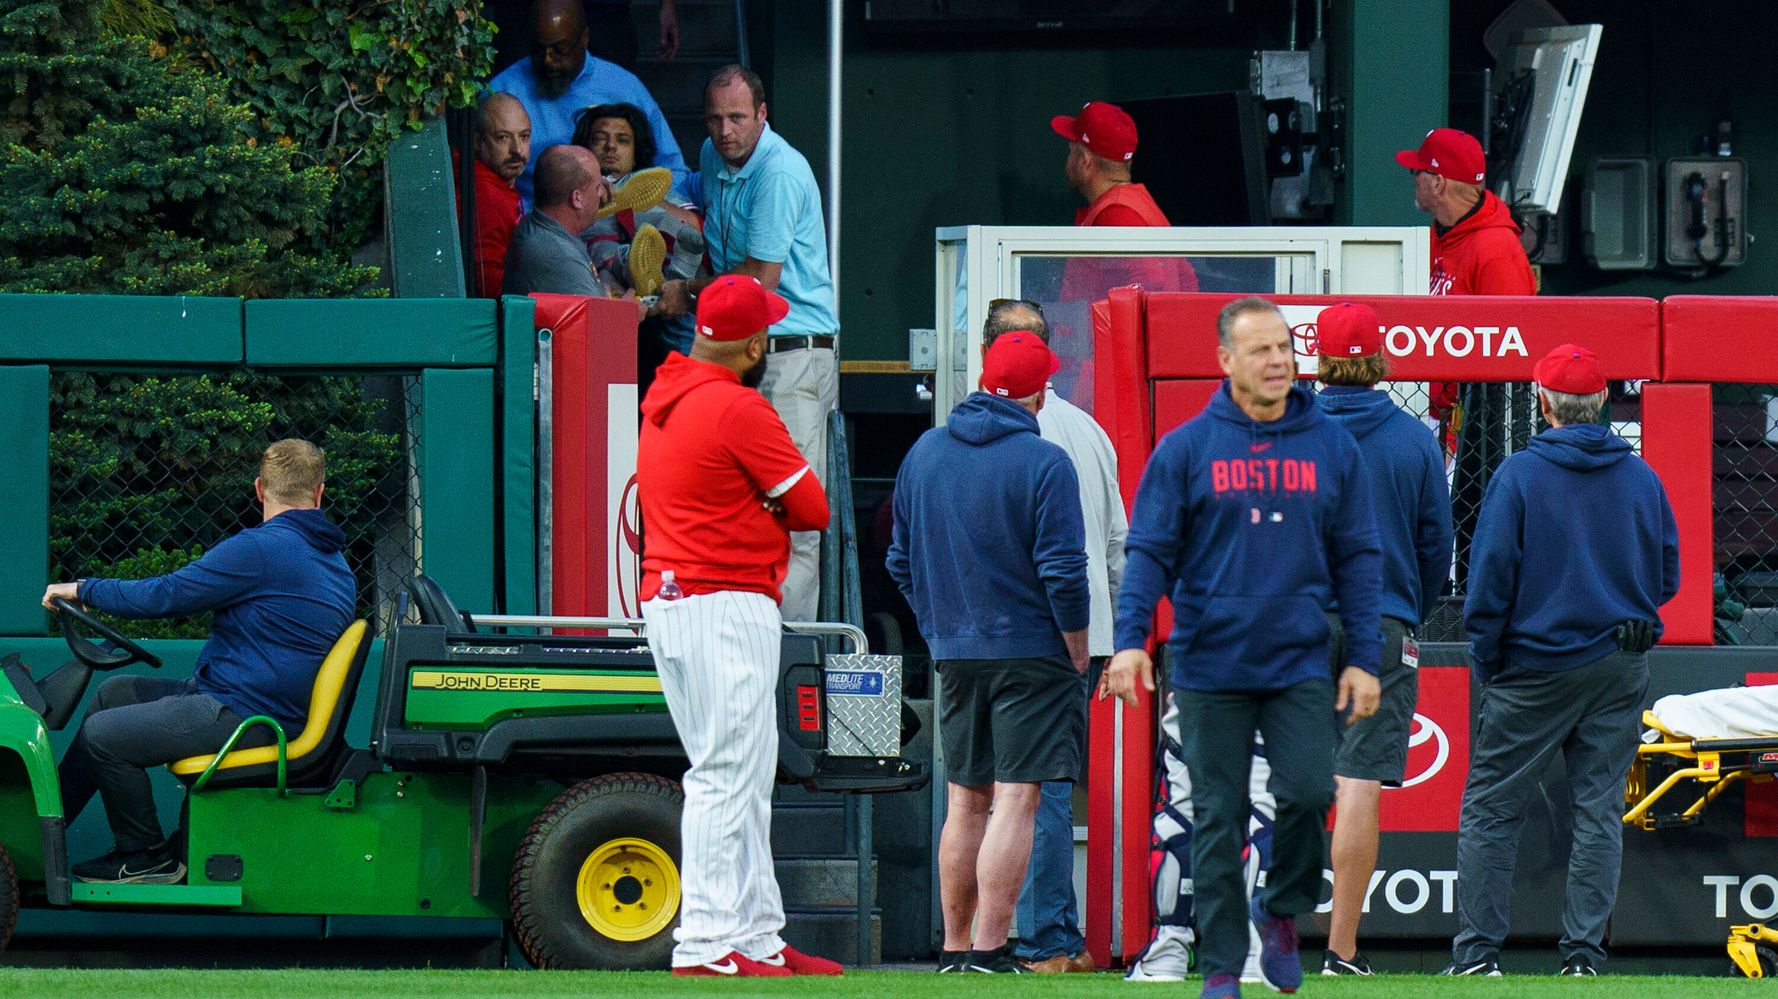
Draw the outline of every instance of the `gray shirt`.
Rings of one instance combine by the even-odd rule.
[[[1052,387],[1046,387],[1045,403],[1037,416],[1041,437],[1062,447],[1074,464],[1079,487],[1085,533],[1090,601],[1088,648],[1091,656],[1110,656],[1116,651],[1113,639],[1114,605],[1125,562],[1124,548],[1128,525],[1118,482],[1116,453],[1106,433],[1089,414],[1061,398]]]
[[[523,295],[535,292],[595,296],[604,296],[604,291],[592,271],[590,254],[584,241],[545,213],[534,210],[522,219],[513,232],[507,255],[503,294]]]

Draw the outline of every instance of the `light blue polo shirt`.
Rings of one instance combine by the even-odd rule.
[[[746,258],[783,265],[777,291],[791,306],[784,321],[769,328],[770,336],[836,334],[839,328],[828,261],[827,242],[820,194],[807,159],[767,125],[747,163],[737,170],[730,167],[706,139],[701,151],[701,198],[705,210],[704,237],[715,274],[730,272]]]
[[[509,93],[520,101],[531,119],[532,133],[529,162],[515,185],[527,208],[533,205],[532,192],[534,167],[542,152],[552,146],[571,143],[579,113],[592,106],[610,103],[629,103],[644,111],[657,149],[653,166],[671,169],[677,187],[684,189],[689,170],[669,125],[655,100],[637,77],[617,65],[589,54],[579,75],[560,98],[547,98],[540,93],[529,55],[495,76],[488,86],[489,91]]]

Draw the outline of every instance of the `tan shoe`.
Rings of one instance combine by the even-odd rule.
[[[672,188],[672,172],[663,166],[635,171],[628,175],[615,190],[612,200],[598,210],[597,218],[603,219],[622,211],[640,211],[657,206]]]
[[[638,296],[656,295],[664,281],[663,267],[666,257],[665,239],[657,228],[651,225],[642,225],[632,238],[628,262],[628,269],[632,284]]]
[[[1095,961],[1085,949],[1074,955],[1059,955],[1039,961],[1031,962],[1022,962],[1030,972],[1041,974],[1055,974],[1091,972],[1095,970]]]

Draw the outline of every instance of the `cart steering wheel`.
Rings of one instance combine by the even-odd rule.
[[[96,671],[113,670],[134,662],[142,662],[153,668],[160,668],[162,660],[135,642],[95,618],[73,602],[59,596],[51,601],[58,613],[61,629],[72,654],[83,664]],[[74,627],[75,621],[117,647],[109,651],[102,650],[97,643],[81,635]]]

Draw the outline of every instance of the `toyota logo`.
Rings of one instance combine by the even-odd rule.
[[[1308,357],[1317,356],[1319,352],[1318,343],[1318,326],[1316,322],[1310,322],[1291,327],[1291,333],[1294,341],[1295,351],[1298,355]]]
[[[1406,789],[1429,780],[1442,770],[1450,757],[1450,741],[1443,729],[1429,717],[1416,712],[1413,717],[1414,724],[1408,742],[1410,751],[1436,739],[1436,750],[1433,760],[1424,771],[1403,781],[1400,788]]]

